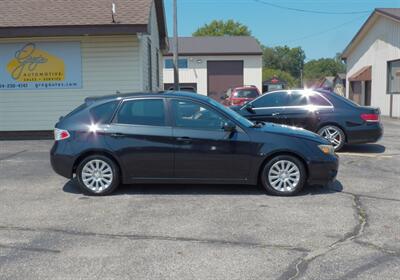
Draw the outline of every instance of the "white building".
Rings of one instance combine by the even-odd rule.
[[[358,32],[342,54],[343,59],[345,59],[347,64],[347,75],[346,96],[362,105],[367,105],[379,107],[383,115],[395,117],[400,117],[400,8],[394,8],[392,9],[376,9],[371,15]]]
[[[24,1],[24,5],[14,0],[2,0],[0,12],[0,135],[9,135],[16,131],[51,131],[60,116],[64,115],[83,102],[86,97],[99,95],[112,94],[116,92],[155,91],[162,89],[162,52],[166,51],[168,42],[166,31],[163,0],[115,0],[114,16],[112,12],[112,1],[96,0],[58,0],[48,1],[42,6],[43,1],[36,0]]]
[[[225,36],[223,37],[181,37],[178,42],[179,50],[179,74],[180,84],[182,88],[192,88],[199,93],[212,97],[218,100],[229,88],[238,86],[249,85],[256,85],[261,92],[262,88],[262,51],[260,46],[254,38],[245,36],[236,37],[234,36]],[[170,51],[164,58],[164,89],[167,90],[173,88],[174,77],[173,72],[172,54],[175,47],[172,40],[170,40]]]

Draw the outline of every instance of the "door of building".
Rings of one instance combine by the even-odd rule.
[[[243,61],[207,61],[208,89],[208,96],[218,101],[221,101],[221,97],[224,96],[226,91],[230,88],[234,87],[243,86]]]

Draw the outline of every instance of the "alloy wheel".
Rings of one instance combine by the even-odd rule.
[[[329,141],[333,146],[335,150],[342,145],[343,139],[342,133],[335,127],[333,126],[328,126],[324,128],[319,132],[320,136],[321,136]]]
[[[108,189],[112,185],[113,179],[113,172],[111,166],[106,162],[102,160],[98,159],[94,159],[87,162],[84,166],[81,173],[82,181],[86,187],[95,193],[101,193]]]
[[[292,192],[296,188],[299,183],[300,179],[300,170],[296,164],[288,160],[280,160],[273,164],[269,170],[268,175],[268,180],[270,185],[276,190],[280,192]]]

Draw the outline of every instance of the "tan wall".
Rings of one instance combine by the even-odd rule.
[[[393,60],[400,59],[400,23],[381,16],[360,43],[352,51],[347,60],[347,77],[351,77],[355,73],[365,66],[372,65],[371,103],[371,106],[380,107],[382,114],[388,116],[390,109],[390,97],[387,93],[387,62]],[[400,117],[400,95],[393,95],[393,116]],[[347,80],[346,96],[349,97],[350,84]]]
[[[262,88],[262,56],[201,56],[183,57],[183,56],[179,58],[188,58],[188,69],[180,69],[180,83],[197,83],[197,89],[199,94],[207,95],[207,61],[234,60],[242,60],[244,63],[244,85],[254,85],[258,87],[261,92]],[[164,83],[174,83],[173,69],[163,69],[164,77]],[[164,57],[168,59],[173,57]]]
[[[152,90],[154,91],[163,90],[162,63],[162,54],[158,47],[160,47],[158,25],[155,6],[153,2],[151,11],[150,22],[150,34],[143,34],[139,36],[140,40],[140,59],[142,67],[141,66],[142,72],[140,73],[141,77],[140,77],[142,84],[142,90],[148,91],[150,89],[149,84],[149,76],[148,69],[149,71],[148,58],[148,42],[152,43],[151,44],[152,66]],[[159,59],[159,72],[157,73],[157,56],[157,52]],[[157,75],[159,76],[159,85],[157,85]]]

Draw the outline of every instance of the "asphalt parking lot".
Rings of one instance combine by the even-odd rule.
[[[298,197],[267,197],[260,188],[250,186],[152,185],[122,186],[115,195],[104,197],[90,197],[82,195],[74,183],[53,173],[49,163],[49,150],[53,141],[0,141],[0,279],[235,279],[399,279],[400,271],[400,120],[384,120],[385,137],[375,144],[346,147],[340,155],[341,164],[337,180],[327,188],[307,187]]]

